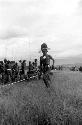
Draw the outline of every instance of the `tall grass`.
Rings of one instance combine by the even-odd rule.
[[[63,71],[58,72],[56,71],[52,77],[51,75],[51,80],[52,82],[51,87],[47,89],[45,85],[42,80],[37,81],[25,82],[20,83],[2,88],[0,90],[0,125],[81,125],[82,123],[82,84],[81,86],[82,80],[82,74],[78,72],[61,72]]]

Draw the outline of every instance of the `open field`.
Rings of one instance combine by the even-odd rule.
[[[45,86],[45,85],[42,80],[33,81],[27,82],[23,82],[8,86],[0,88],[0,125],[82,125],[82,73],[78,72],[55,71],[53,76],[51,76],[51,80],[52,82],[51,87],[47,89]]]

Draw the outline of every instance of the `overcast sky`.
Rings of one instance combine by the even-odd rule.
[[[41,43],[46,42],[51,49],[50,52],[54,57],[59,58],[65,57],[74,56],[81,54],[82,54],[82,0],[15,0],[0,0],[0,57],[6,57],[15,59],[20,58],[36,57],[41,54],[39,52]]]

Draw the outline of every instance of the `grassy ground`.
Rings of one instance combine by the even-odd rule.
[[[55,71],[53,76],[51,76],[51,80],[52,82],[51,87],[47,89],[45,86],[45,85],[42,80],[26,82],[23,82],[8,86],[0,88],[0,125],[82,125],[82,73],[78,72]]]

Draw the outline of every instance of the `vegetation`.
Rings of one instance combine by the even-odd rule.
[[[51,74],[51,79],[52,83],[50,88],[46,88],[46,87],[42,80],[39,80],[27,82],[23,82],[8,86],[2,87],[0,89],[0,125],[82,125],[82,73],[78,72],[74,72],[68,71],[70,72],[62,71],[55,71],[53,77]]]
[[[79,71],[81,71],[82,73],[82,66],[80,66]]]

